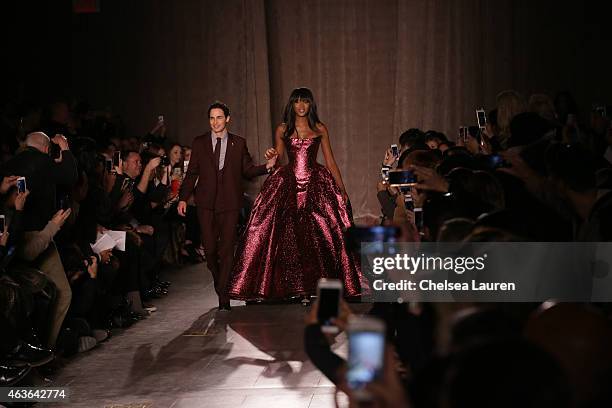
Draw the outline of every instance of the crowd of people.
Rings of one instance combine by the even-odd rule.
[[[0,386],[18,384],[33,368],[48,365],[57,354],[68,355],[89,350],[108,338],[112,327],[126,327],[157,311],[153,301],[167,294],[170,283],[160,278],[161,265],[203,261],[195,204],[190,201],[184,218],[177,215],[178,194],[190,157],[190,148],[168,142],[163,118],[143,137],[124,137],[121,125],[106,113],[94,112],[86,105],[57,101],[44,108],[26,104],[3,112],[0,146],[2,215],[0,233]],[[497,105],[478,126],[462,126],[458,136],[450,138],[438,131],[407,130],[399,137],[398,150],[385,151],[377,193],[381,208],[381,224],[400,226],[404,241],[456,242],[511,241],[542,242],[595,242],[612,240],[612,133],[608,109],[599,106],[581,112],[568,92],[553,98],[534,94],[527,100],[512,90],[498,94]],[[608,304],[567,304],[548,302],[540,304],[463,303],[449,304],[373,304],[368,314],[385,321],[388,344],[382,378],[367,387],[374,406],[402,407],[470,407],[481,406],[596,407],[612,405],[609,381],[612,376],[612,313]],[[336,337],[324,334],[317,320],[317,301],[308,314],[304,340],[307,353],[317,367],[351,398],[353,392],[346,382],[346,362],[331,351]],[[405,169],[416,176],[416,184],[409,188],[395,188],[389,182],[389,172]],[[352,308],[344,303],[336,325],[344,330]]]
[[[385,153],[377,191],[382,213],[382,224],[400,227],[403,241],[441,242],[604,242],[612,239],[612,181],[609,177],[612,159],[612,128],[606,107],[597,105],[587,111],[580,111],[569,93],[561,93],[554,99],[546,95],[533,95],[527,100],[515,91],[504,91],[497,96],[497,105],[478,126],[462,126],[453,141],[441,132],[409,129],[400,136],[396,153],[393,147]],[[598,407],[611,406],[612,350],[611,307],[600,303],[559,303],[552,300],[542,303],[427,303],[393,304],[375,303],[367,314],[385,322],[387,346],[382,376],[366,387],[369,406],[384,407]],[[364,394],[352,388],[346,376],[352,365],[331,351],[336,337],[324,333],[318,320],[316,303],[308,316],[304,340],[307,353],[315,365],[340,389],[348,394],[352,405],[357,406]],[[398,188],[389,183],[390,172],[403,170],[416,176],[416,184]],[[343,304],[336,326],[346,329],[352,305]]]
[[[177,215],[178,194],[191,149],[166,140],[166,124],[161,116],[151,131],[143,137],[123,137],[121,123],[108,113],[91,111],[85,104],[70,105],[59,99],[45,108],[29,103],[3,110],[1,149],[2,153],[0,195],[2,200],[0,242],[0,333],[0,386],[16,384],[37,367],[53,369],[56,356],[67,356],[92,349],[99,343],[108,340],[112,328],[125,328],[157,311],[154,301],[166,295],[171,282],[160,279],[160,272],[165,265],[203,262],[198,228],[193,205],[189,206],[186,219]]]

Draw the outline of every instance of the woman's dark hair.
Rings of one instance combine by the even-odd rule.
[[[305,101],[309,103],[309,109],[307,117],[309,127],[314,131],[318,130],[316,127],[320,122],[317,111],[317,108],[312,91],[309,88],[301,87],[293,90],[285,107],[283,115],[283,121],[286,126],[284,134],[284,138],[289,138],[295,130],[295,119],[296,113],[294,109],[294,103],[300,100]]]

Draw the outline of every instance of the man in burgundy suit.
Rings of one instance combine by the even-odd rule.
[[[211,131],[195,138],[192,145],[192,152],[185,178],[180,189],[178,209],[179,215],[184,216],[187,208],[187,200],[194,194],[208,269],[212,272],[216,292],[219,299],[219,310],[230,310],[229,298],[227,294],[227,288],[232,268],[237,225],[243,201],[243,177],[252,178],[272,172],[276,161],[276,155],[264,165],[255,166],[247,148],[245,138],[227,132],[227,125],[230,120],[230,110],[224,103],[216,102],[209,107],[208,112]]]

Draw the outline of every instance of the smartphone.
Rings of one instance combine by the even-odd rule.
[[[184,161],[183,162],[183,173],[185,174],[187,173],[188,165],[189,167],[189,162],[190,161],[186,160]]]
[[[479,128],[484,129],[486,125],[487,121],[486,114],[485,110],[482,108],[476,110],[476,113],[478,125]]]
[[[318,311],[317,317],[320,324],[322,332],[327,333],[338,333],[338,327],[334,325],[331,321],[333,318],[337,318],[339,314],[340,302],[342,294],[342,284],[339,280],[323,278],[319,280],[317,288],[317,296],[319,300]]]
[[[159,116],[158,114],[158,122],[164,122],[164,116],[160,114]]]
[[[19,177],[17,180],[17,189],[19,193],[25,193],[26,189],[26,178],[24,177]]]
[[[349,346],[348,357],[348,369],[346,374],[347,384],[354,392],[355,397],[359,400],[367,400],[370,396],[365,389],[366,385],[382,377],[384,364],[385,344],[385,324],[382,320],[368,316],[351,316],[348,325],[348,342]]]
[[[391,150],[393,155],[396,159],[399,158],[400,155],[398,145],[396,144],[392,144],[391,146]]]
[[[113,168],[116,167],[120,166],[121,157],[121,153],[120,151],[116,151],[113,153],[112,164]]]
[[[0,215],[0,235],[2,235],[4,231],[5,227],[5,215]]]
[[[408,191],[404,196],[404,200],[405,208],[410,211],[414,211],[415,207],[414,206],[414,202],[412,196]]]
[[[381,168],[381,173],[382,179],[384,182],[388,182],[389,178],[389,173],[390,169],[386,167],[382,167],[384,168]]]
[[[416,185],[417,181],[416,176],[411,170],[393,170],[389,172],[389,185],[395,187],[408,187]]]
[[[421,233],[422,233],[424,225],[423,213],[423,209],[419,207],[415,207],[413,210],[415,218],[415,225],[420,234]]]
[[[111,173],[113,170],[113,160],[111,159],[106,159],[105,162],[105,168],[106,172]]]
[[[466,140],[468,135],[468,127],[466,126],[462,126],[460,127],[459,128],[459,140],[460,140],[465,143]]]

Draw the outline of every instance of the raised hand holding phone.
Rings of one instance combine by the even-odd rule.
[[[338,318],[340,313],[340,302],[342,294],[342,284],[339,280],[331,279],[320,279],[318,283],[317,292],[317,296],[319,301],[317,313],[317,320],[321,325],[322,332],[327,333],[337,333],[340,329],[334,324],[334,320]]]

